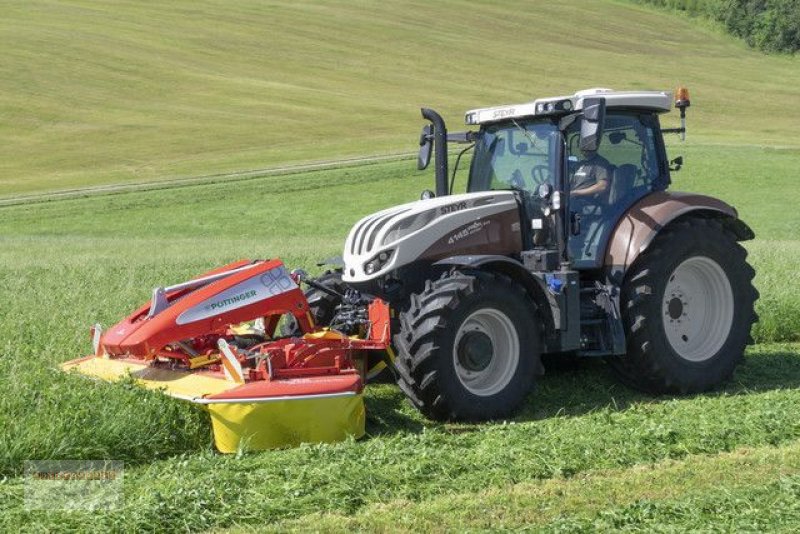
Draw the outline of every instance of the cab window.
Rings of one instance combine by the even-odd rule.
[[[610,113],[606,117],[603,136],[597,154],[607,169],[609,184],[607,194],[600,198],[608,203],[616,203],[630,197],[637,197],[652,190],[658,184],[661,177],[654,128],[637,114]],[[586,158],[579,149],[579,128],[572,128],[568,135],[568,151],[570,175],[574,173]]]
[[[473,156],[468,187],[468,192],[504,189],[515,189],[534,193],[540,184],[546,183],[553,184],[558,164],[556,156],[560,133],[555,125],[550,122],[534,121],[511,121],[513,122],[490,126],[482,131]]]

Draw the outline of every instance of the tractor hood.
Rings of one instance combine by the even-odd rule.
[[[346,241],[343,256],[345,266],[342,280],[349,282],[365,282],[382,276],[398,268],[420,260],[432,261],[456,255],[469,254],[508,254],[521,251],[522,245],[518,205],[512,191],[487,191],[447,196],[413,202],[386,209],[361,219],[351,230]]]

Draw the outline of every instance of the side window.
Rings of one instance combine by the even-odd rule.
[[[652,127],[643,123],[638,114],[609,113],[606,118],[603,136],[598,154],[607,164],[610,181],[610,189],[603,199],[610,204],[619,202],[626,198],[638,197],[652,190],[653,185],[658,182],[660,174],[654,132]],[[584,158],[579,149],[579,135],[577,128],[568,135],[568,153],[572,168]]]
[[[612,115],[607,118],[602,142],[600,147],[599,154],[607,159],[614,167],[614,179],[622,183],[612,184],[612,189],[617,188],[619,193],[629,194],[639,192],[646,192],[659,179],[659,169],[653,129],[643,124],[638,116],[632,115]]]

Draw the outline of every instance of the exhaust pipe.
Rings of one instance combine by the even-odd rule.
[[[431,122],[433,126],[433,139],[435,155],[435,192],[437,197],[448,195],[449,191],[448,184],[448,164],[447,141],[447,132],[444,121],[440,115],[435,111],[428,108],[422,108],[421,111],[423,118]]]

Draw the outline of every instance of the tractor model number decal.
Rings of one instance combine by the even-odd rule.
[[[260,275],[255,276],[233,286],[189,309],[180,314],[176,320],[176,324],[185,324],[205,319],[249,305],[289,291],[298,287],[288,274],[284,266],[280,266]]]
[[[467,205],[466,201],[456,203],[440,207],[440,211],[442,215],[446,215],[446,214],[467,209]]]
[[[447,244],[452,245],[465,238],[475,234],[480,231],[491,223],[490,219],[483,221],[476,221],[449,237]]]

